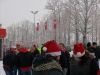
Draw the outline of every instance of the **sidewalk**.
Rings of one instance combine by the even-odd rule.
[[[1,60],[0,63],[0,75],[5,75],[5,73],[3,69],[2,62]]]

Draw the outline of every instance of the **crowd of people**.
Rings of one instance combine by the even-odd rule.
[[[50,40],[43,44],[39,47],[38,47],[35,45],[34,45],[30,48],[28,48],[21,44],[16,43],[16,47],[12,47],[5,51],[3,58],[3,67],[6,74],[7,75],[100,75],[100,47],[96,45],[98,44],[95,42],[94,41],[91,45],[91,42],[89,42],[87,43],[87,47],[84,47],[83,43],[78,43],[74,44],[72,51],[73,52],[71,56],[70,52],[67,49],[65,45],[62,43],[57,43],[56,41],[52,40]]]

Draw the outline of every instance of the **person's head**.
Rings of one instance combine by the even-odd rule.
[[[34,43],[33,47],[36,49],[37,47]]]
[[[21,53],[26,53],[30,51],[25,47],[23,47],[25,46],[21,47],[18,51]]]
[[[97,47],[97,43],[95,42],[93,42],[92,45],[92,47],[96,48]]]
[[[31,48],[31,52],[33,52],[37,49],[35,43]]]
[[[88,42],[87,45],[87,47],[91,47],[91,42]]]
[[[16,49],[20,49],[21,47],[21,45],[20,44],[16,44]]]
[[[58,43],[57,45],[57,42],[53,40],[49,41],[46,41],[48,42],[44,43],[43,47],[43,51],[47,52],[45,53],[47,54],[49,54],[53,57],[57,59],[55,60],[59,60],[60,58],[61,53],[61,49],[59,45]]]
[[[83,44],[81,43],[78,43],[74,44],[74,46],[73,53],[74,57],[79,57],[77,58],[84,56],[85,54],[85,48]]]
[[[11,52],[16,53],[16,46],[11,46],[10,49]]]
[[[62,43],[60,43],[58,44],[62,47],[64,47],[66,46]]]
[[[65,45],[63,43],[59,43],[59,45],[62,51],[63,49],[65,52],[66,48]]]

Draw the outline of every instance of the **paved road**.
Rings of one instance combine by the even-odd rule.
[[[3,69],[2,62],[1,60],[0,63],[0,75],[5,75],[5,73]]]

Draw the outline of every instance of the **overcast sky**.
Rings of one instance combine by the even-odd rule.
[[[21,21],[26,20],[33,21],[34,23],[34,18],[32,13],[30,13],[31,10],[35,11],[38,10],[39,11],[36,15],[36,21],[39,21],[43,16],[44,15],[47,13],[47,9],[46,11],[45,7],[47,0],[0,0],[0,23],[3,24],[1,25],[5,27],[10,25],[14,23],[17,23]]]

